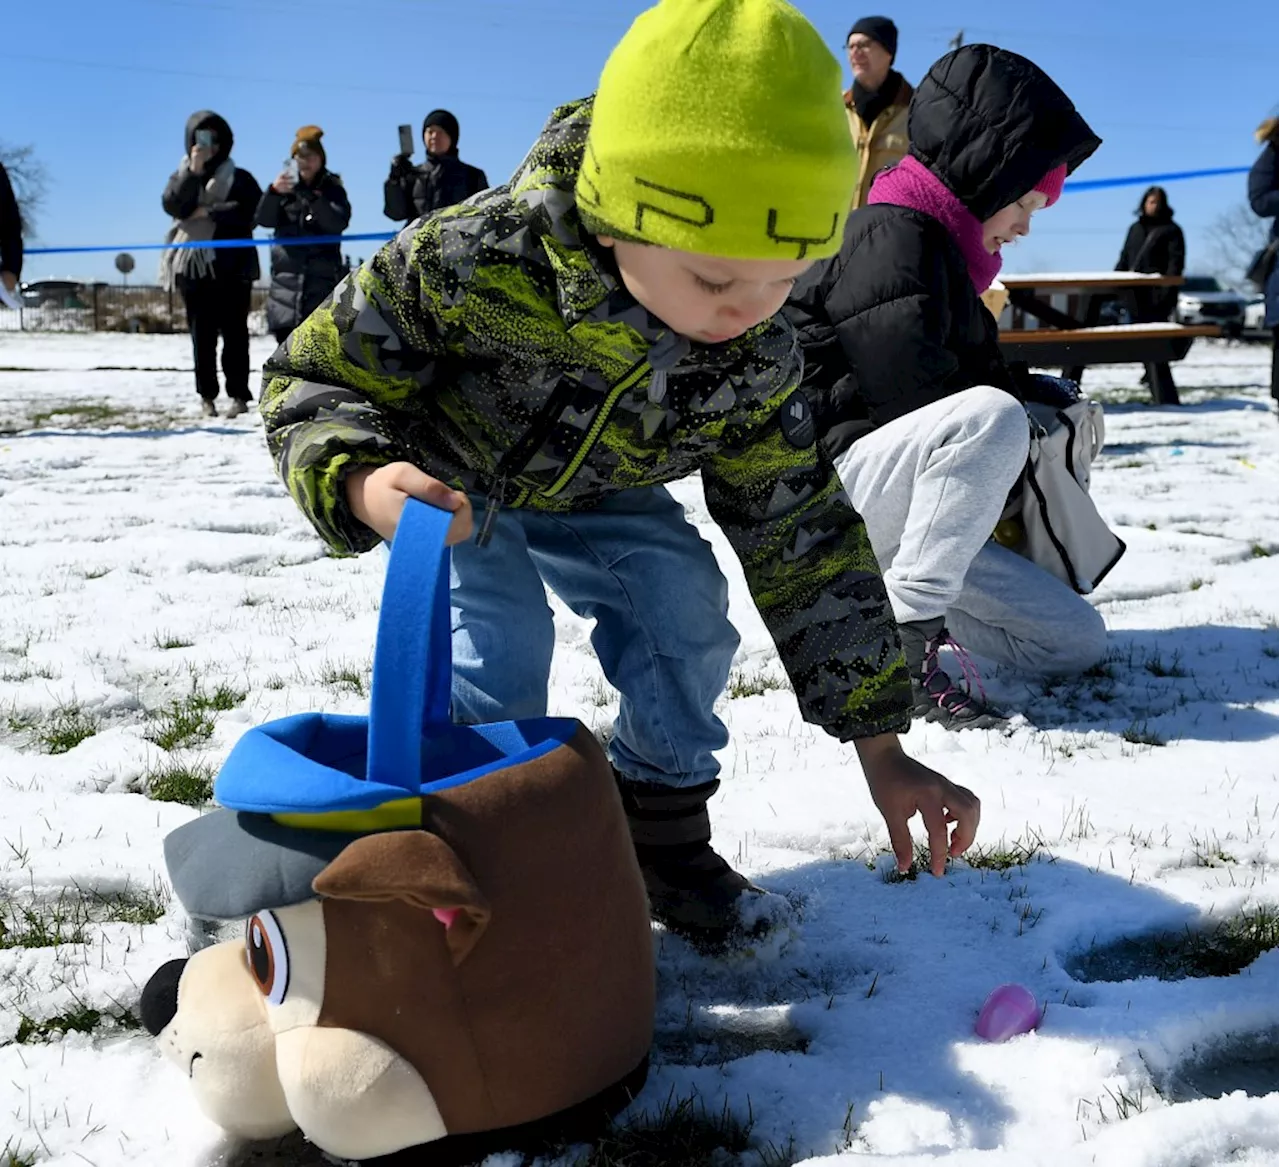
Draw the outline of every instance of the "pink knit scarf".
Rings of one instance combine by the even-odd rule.
[[[874,180],[867,200],[869,204],[888,203],[917,210],[938,220],[947,230],[960,249],[977,292],[981,294],[989,288],[1001,269],[1002,256],[986,251],[982,241],[982,224],[933,172],[909,154],[894,167],[879,174]]]

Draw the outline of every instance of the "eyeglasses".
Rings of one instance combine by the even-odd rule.
[[[848,52],[865,52],[878,43],[872,39],[863,39],[851,40],[847,44]]]

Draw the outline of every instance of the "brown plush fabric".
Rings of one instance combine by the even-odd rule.
[[[415,1067],[429,1086],[451,1135],[529,1122],[579,1103],[629,1074],[644,1058],[651,1042],[654,1002],[652,947],[645,894],[611,771],[594,738],[581,726],[574,741],[542,757],[424,799],[424,824],[451,848],[462,868],[451,868],[438,845],[419,849],[406,840],[423,832],[399,832],[378,837],[384,846],[351,848],[316,880],[317,891],[360,896],[325,899],[327,950],[325,998],[318,1024],[356,1029],[385,1041]],[[474,924],[485,905],[489,913],[462,959],[451,953],[444,928],[429,912],[435,898],[468,910]],[[428,872],[398,870],[396,858],[414,865],[428,855]],[[461,915],[453,928],[469,926]]]

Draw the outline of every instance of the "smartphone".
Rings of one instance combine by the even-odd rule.
[[[406,156],[411,156],[414,151],[414,139],[412,126],[408,124],[402,124],[398,126],[400,153]]]
[[[285,171],[296,185],[299,181],[300,173],[298,159],[292,156],[285,164]]]
[[[216,138],[213,130],[209,129],[197,129],[195,133],[195,145],[209,149],[213,149],[216,142]]]

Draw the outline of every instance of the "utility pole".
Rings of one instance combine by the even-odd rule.
[[[948,44],[949,50],[956,50],[963,46],[964,42],[964,31],[962,27]]]

